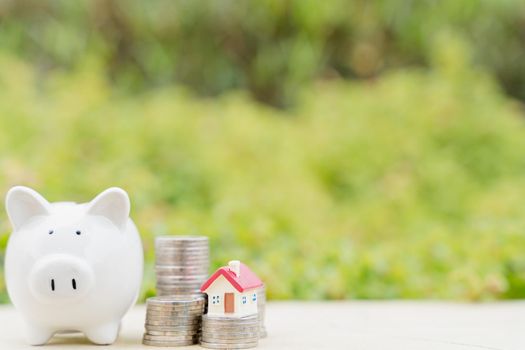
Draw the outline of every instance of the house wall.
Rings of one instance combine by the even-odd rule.
[[[237,299],[236,300],[236,307],[239,307],[235,310],[239,310],[239,316],[244,316],[256,314],[258,310],[257,309],[257,300],[253,301],[252,296],[253,298],[253,294],[257,295],[255,288],[254,290],[246,291],[243,293],[239,293],[239,295]],[[246,303],[244,305],[243,302],[243,297],[247,298],[246,299]]]
[[[208,294],[208,314],[212,316],[240,317],[255,314],[257,313],[257,301],[253,301],[252,297],[254,293],[257,294],[255,290],[247,291],[244,293],[239,293],[230,283],[225,277],[221,275],[211,284],[205,292]],[[224,293],[234,293],[235,312],[232,314],[224,314]],[[246,304],[242,303],[242,297],[246,296]],[[216,298],[213,296],[218,297],[218,303]]]

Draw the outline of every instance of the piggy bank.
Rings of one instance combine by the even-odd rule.
[[[117,340],[121,319],[137,299],[142,279],[143,267],[143,253],[141,241],[136,227],[129,217],[130,204],[127,192],[118,188],[110,188],[100,194],[89,203],[80,204],[69,202],[50,203],[38,193],[30,188],[18,186],[9,190],[6,197],[6,209],[13,228],[6,250],[5,263],[6,286],[12,303],[21,314],[27,329],[27,337],[30,344],[35,345],[45,344],[56,332],[71,331],[81,331],[95,344],[110,344]]]

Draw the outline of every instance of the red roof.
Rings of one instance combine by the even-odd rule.
[[[205,292],[206,289],[221,275],[225,277],[235,288],[237,290],[242,293],[246,290],[257,288],[262,286],[263,282],[244,264],[240,263],[240,277],[236,276],[230,269],[229,266],[225,266],[218,269],[200,288],[201,292]]]

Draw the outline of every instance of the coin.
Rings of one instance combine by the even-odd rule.
[[[198,302],[198,303],[202,302],[206,299],[205,294],[201,293],[195,293],[197,294],[187,296],[183,296],[177,297],[178,296],[166,297],[151,297],[146,300],[148,305],[152,304],[169,305],[185,304]]]
[[[168,315],[177,316],[185,313],[192,312],[202,312],[206,306],[203,304],[202,305],[188,306],[166,307],[165,308],[152,306],[147,309],[147,313],[151,315]]]
[[[195,333],[199,333],[199,331],[200,327],[198,326],[196,327],[189,328],[187,327],[183,329],[182,328],[177,330],[171,331],[148,330],[147,330],[146,334],[153,335],[164,336],[173,335],[177,335],[181,334],[181,331],[195,331]]]
[[[196,332],[200,331],[201,325],[201,324],[197,322],[195,323],[187,323],[179,325],[151,325],[145,324],[146,333],[147,332],[174,332],[172,333],[179,332]]]
[[[196,343],[200,336],[202,315],[207,311],[207,295],[200,293],[199,289],[208,276],[209,262],[209,243],[207,237],[199,236],[162,236],[155,239],[155,264],[157,297],[149,298],[147,304],[145,327],[145,333],[143,339],[144,345],[161,346],[169,346],[190,345]]]
[[[164,347],[185,346],[187,346],[195,344],[199,341],[198,340],[194,340],[174,341],[157,341],[153,340],[143,339],[142,343],[145,345],[149,346]]]
[[[205,341],[229,341],[231,342],[240,340],[249,341],[257,340],[259,338],[259,334],[258,332],[247,334],[242,333],[236,334],[213,334],[213,335],[203,331],[202,335],[202,339]]]
[[[207,348],[216,349],[244,349],[257,347],[259,341],[248,343],[226,344],[216,343],[211,343],[200,340],[200,345]]]
[[[157,335],[153,335],[145,334],[142,339],[161,341],[171,341],[190,340],[194,339],[199,336],[195,335],[165,335],[161,336]]]

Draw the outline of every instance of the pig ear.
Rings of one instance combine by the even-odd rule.
[[[20,186],[15,186],[9,190],[6,196],[6,210],[9,218],[15,231],[21,227],[33,217],[43,215],[48,215],[50,212],[50,204],[45,198],[31,188]]]
[[[87,213],[89,215],[95,215],[104,216],[116,225],[120,230],[124,229],[128,219],[130,210],[130,201],[126,192],[118,187],[113,187],[106,190],[101,193],[89,203]]]

